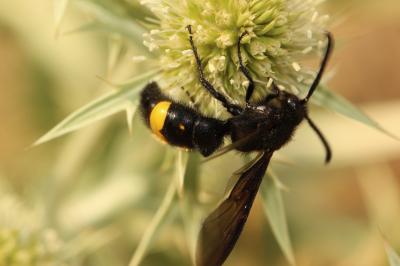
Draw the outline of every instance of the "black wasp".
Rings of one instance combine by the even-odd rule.
[[[232,116],[224,121],[204,116],[197,111],[164,95],[156,83],[150,83],[144,89],[141,95],[141,107],[143,115],[152,132],[164,141],[172,145],[197,150],[204,156],[208,156],[214,153],[221,145],[225,136],[229,135],[233,143],[216,153],[220,154],[233,149],[243,152],[259,151],[259,155],[246,167],[240,172],[238,180],[228,196],[205,220],[202,226],[197,247],[196,262],[198,266],[218,266],[223,264],[233,248],[243,228],[262,180],[274,151],[278,150],[290,140],[297,126],[305,119],[321,140],[326,152],[325,163],[329,162],[331,158],[331,150],[327,141],[308,115],[307,106],[308,101],[319,84],[333,46],[333,39],[330,33],[326,33],[327,41],[326,50],[317,75],[310,88],[306,97],[302,99],[291,93],[281,90],[273,84],[271,93],[260,101],[254,103],[250,102],[255,85],[249,71],[242,62],[241,49],[241,40],[248,33],[244,32],[240,37],[237,44],[237,50],[240,70],[249,82],[245,98],[246,103],[244,107],[229,102],[224,95],[217,91],[205,77],[203,71],[200,58],[193,40],[191,26],[186,26],[189,33],[189,40],[197,65],[200,83],[211,95],[221,102],[226,109]]]

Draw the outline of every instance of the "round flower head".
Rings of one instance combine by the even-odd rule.
[[[239,38],[244,31],[248,33],[241,41],[241,53],[244,62],[256,84],[256,88],[251,101],[259,99],[267,94],[273,82],[281,88],[293,92],[304,91],[312,81],[314,73],[302,67],[299,62],[306,56],[320,50],[324,44],[323,26],[327,16],[319,16],[315,6],[321,1],[312,0],[157,0],[142,1],[150,7],[159,20],[159,25],[155,26],[145,37],[144,43],[151,51],[159,53],[159,64],[162,69],[160,81],[163,90],[168,93],[178,95],[180,100],[194,103],[203,112],[210,115],[219,116],[222,107],[201,85],[198,79],[199,75],[189,40],[189,34],[185,26],[192,25],[194,43],[198,50],[205,76],[218,91],[222,93],[232,102],[240,104],[244,103],[248,81],[239,70],[237,47]]]

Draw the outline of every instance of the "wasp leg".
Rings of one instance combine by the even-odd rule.
[[[223,106],[227,109],[227,111],[233,115],[238,115],[242,112],[242,108],[239,106],[231,103],[226,99],[224,95],[223,95],[217,91],[215,89],[209,81],[208,82],[204,76],[200,58],[198,54],[196,46],[194,44],[193,38],[192,29],[191,25],[187,25],[187,29],[189,33],[189,39],[193,53],[194,53],[195,58],[199,74],[199,78],[200,82],[205,89],[215,98],[221,102]]]
[[[271,93],[267,95],[264,101],[267,102],[272,100],[278,97],[279,97],[281,91],[280,90],[273,81],[272,86]]]
[[[195,109],[200,110],[200,106],[199,105],[196,101],[192,94],[190,94],[190,93],[185,87],[181,87],[182,91],[187,95],[191,104]]]
[[[246,31],[244,32],[243,32],[239,38],[237,45],[237,49],[239,64],[239,68],[240,70],[245,76],[248,79],[249,83],[246,93],[246,103],[248,104],[251,97],[253,93],[255,85],[254,86],[254,81],[251,76],[250,71],[244,66],[241,53],[241,40],[249,33]]]

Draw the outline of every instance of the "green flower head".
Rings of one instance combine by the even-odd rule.
[[[244,75],[239,70],[237,47],[238,39],[243,32],[249,32],[241,41],[242,56],[244,63],[249,70],[256,83],[255,93],[252,99],[257,99],[267,94],[273,81],[282,89],[297,93],[307,88],[312,81],[314,72],[302,67],[299,62],[311,54],[320,51],[324,44],[324,27],[327,16],[320,16],[315,7],[321,1],[313,0],[177,0],[146,0],[141,2],[147,5],[159,19],[158,25],[151,25],[152,29],[144,37],[144,43],[151,51],[159,53],[159,63],[162,68],[160,80],[163,89],[169,94],[181,94],[181,100],[183,90],[203,112],[218,116],[222,106],[208,94],[198,81],[198,74],[194,58],[189,41],[189,34],[185,26],[192,25],[194,42],[197,47],[202,63],[206,78],[213,84],[216,89],[228,97],[232,102],[243,104],[248,83]]]

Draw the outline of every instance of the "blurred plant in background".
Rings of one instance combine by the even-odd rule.
[[[0,75],[2,94],[0,101],[3,122],[2,137],[0,200],[0,265],[127,265],[130,260],[132,265],[190,265],[199,224],[204,216],[221,197],[234,165],[242,165],[243,159],[231,153],[207,164],[199,164],[199,155],[179,152],[155,142],[135,114],[138,92],[151,77],[167,84],[174,71],[160,78],[158,66],[162,68],[169,65],[142,45],[143,37],[154,38],[161,32],[154,31],[160,17],[136,1],[79,0],[56,0],[54,4],[56,31],[50,22],[52,2],[48,1],[32,4],[19,1],[0,4],[0,53],[3,59]],[[304,129],[281,155],[284,161],[293,160],[294,166],[271,164],[279,179],[266,178],[262,192],[262,204],[271,227],[267,226],[259,204],[255,205],[242,238],[226,265],[286,265],[296,260],[298,265],[386,265],[383,239],[370,228],[379,228],[394,248],[386,246],[392,265],[395,265],[400,236],[397,222],[400,214],[398,185],[399,175],[395,168],[399,160],[399,146],[387,137],[320,111],[317,121],[332,143],[336,162],[329,168],[321,168],[322,150],[312,135]],[[380,129],[378,125],[339,96],[321,87],[313,102]],[[400,103],[392,96],[390,102],[368,110],[381,122],[394,130],[398,129],[396,110],[400,109]],[[82,129],[67,138],[58,140],[24,151],[34,139],[79,106],[83,105],[37,142],[42,143],[69,132]],[[283,72],[276,78],[284,84],[286,75],[295,77],[293,62],[281,67]],[[127,133],[125,122],[120,119],[102,119],[121,111],[126,111],[131,135]],[[225,55],[210,53],[207,57],[209,74],[220,65],[213,60]],[[323,7],[340,11],[344,4],[331,0]],[[283,196],[287,208],[289,227],[294,248],[289,239],[283,204]],[[337,53],[350,42],[339,35]],[[340,67],[337,74],[345,85],[352,75],[341,79]],[[186,73],[188,82],[196,82],[192,73]],[[281,193],[283,184],[291,189],[288,193]],[[351,54],[341,61],[342,66],[351,59]],[[367,83],[362,83],[363,94],[367,94]],[[182,25],[181,42],[185,40],[184,25]],[[400,43],[398,35],[391,41]],[[95,74],[103,78],[106,82],[96,79]],[[152,6],[159,1],[146,1]],[[190,54],[183,65],[190,63]],[[100,98],[84,105],[95,98],[96,93]],[[283,1],[270,1],[277,5]],[[387,5],[399,7],[395,2]],[[372,2],[371,9],[377,14]]]
[[[1,182],[0,191],[2,196],[0,203],[0,241],[1,245],[0,254],[0,261],[1,265],[52,265],[57,264],[62,266],[63,262],[62,255],[58,252],[63,249],[63,244],[59,239],[56,232],[50,228],[42,228],[41,226],[40,215],[37,215],[36,210],[25,206],[19,198],[9,190],[5,184]]]

